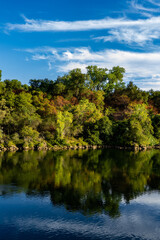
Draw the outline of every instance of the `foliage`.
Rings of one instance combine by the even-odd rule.
[[[160,143],[160,108],[159,103],[160,95],[160,91],[152,91],[147,92],[140,89],[131,82],[126,86],[123,80],[125,69],[121,67],[117,66],[110,69],[93,66],[88,66],[86,74],[82,73],[80,69],[72,69],[69,73],[59,77],[55,80],[43,79],[31,79],[29,83],[31,85],[23,84],[17,79],[0,81],[0,142],[1,146],[23,146],[27,148],[51,146],[56,145],[83,145],[87,144],[96,145],[116,145],[120,146],[143,145],[152,145]]]
[[[63,140],[66,135],[66,137],[70,135],[71,125],[73,120],[73,116],[72,113],[68,112],[69,111],[65,111],[63,112],[59,111],[56,117],[56,128],[57,138],[61,140],[62,138]]]
[[[156,142],[153,136],[153,128],[151,120],[151,118],[150,118],[145,104],[138,104],[134,106],[132,106],[130,107],[131,111],[130,122],[130,133],[131,141],[138,143],[140,145],[154,145]]]

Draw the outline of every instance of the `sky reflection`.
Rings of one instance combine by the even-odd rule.
[[[42,235],[52,236],[56,239],[56,236],[66,236],[70,235],[71,239],[81,238],[86,239],[144,239],[155,240],[159,239],[160,234],[159,221],[160,221],[159,208],[160,196],[158,192],[154,191],[153,193],[148,193],[136,198],[136,200],[131,201],[130,204],[121,204],[121,216],[115,219],[103,214],[95,214],[89,217],[84,216],[78,212],[68,212],[64,207],[51,206],[50,202],[44,198],[38,197],[26,198],[24,194],[17,195],[8,199],[0,198],[1,218],[0,226],[6,225],[8,229],[12,226],[15,232],[19,232],[24,234],[29,233],[31,236],[33,232],[36,232],[40,240]],[[3,236],[3,227],[1,230]],[[24,211],[24,206],[27,209]],[[158,202],[157,205],[156,198]]]

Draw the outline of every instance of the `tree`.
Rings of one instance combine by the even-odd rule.
[[[134,84],[132,84],[134,83],[130,81],[127,86],[125,90],[124,88],[124,94],[125,94],[133,101],[140,101],[144,103],[147,103],[148,102],[149,94],[149,93],[144,91],[140,89]]]
[[[129,118],[130,126],[130,136],[131,142],[136,143],[140,145],[154,145],[156,142],[155,138],[153,136],[153,128],[150,116],[149,117],[148,111],[145,104],[138,104],[136,105],[131,105],[130,108],[130,120]]]
[[[69,111],[65,111],[63,112],[59,111],[56,116],[56,124],[57,140],[65,139],[64,138],[70,135],[71,127],[73,121],[73,117],[72,113],[68,112]]]
[[[74,120],[74,134],[75,136],[81,134],[82,134],[83,130],[85,124],[90,124],[95,123],[103,116],[100,110],[96,108],[95,104],[88,101],[90,100],[86,99],[85,100],[81,100],[78,105],[75,106],[73,110]]]
[[[112,122],[106,114],[105,116],[104,116],[95,122],[87,122],[84,124],[84,128],[83,133],[84,141],[88,142],[90,144],[95,145],[110,144],[111,139],[112,135]]]
[[[111,137],[113,133],[112,132],[112,122],[109,118],[108,116],[103,116],[98,122],[100,137],[101,141],[102,139],[103,144],[110,144]]]
[[[106,93],[107,94],[108,94],[114,91],[115,90],[119,89],[123,89],[125,87],[125,83],[123,82],[123,78],[125,71],[125,69],[121,67],[117,66],[118,67],[113,67],[109,72],[107,76],[107,82],[104,87],[104,89]]]
[[[79,123],[83,124],[85,122],[95,122],[101,118],[102,117],[102,113],[97,109],[94,103],[89,102],[89,100],[87,99],[83,100],[81,100],[78,105],[76,105],[74,109],[74,113],[75,121],[76,119]]]
[[[22,89],[22,87],[21,82],[16,79],[12,79],[14,80],[5,80],[4,82],[6,86],[6,89],[9,90],[17,90]]]
[[[73,96],[74,96],[80,100],[81,98],[81,96],[85,88],[86,75],[81,72],[81,69],[77,68],[72,70],[66,75],[65,75],[57,80],[59,84],[63,84],[62,87],[63,88],[64,88],[63,85],[65,86],[65,89],[68,95],[72,97]]]
[[[25,126],[24,126],[21,131],[20,133],[24,140],[24,145],[22,146],[26,148],[31,147],[35,147],[33,146],[40,144],[38,143],[43,142],[43,138],[42,140],[39,136],[40,135],[39,132],[33,129],[31,128],[33,127]]]
[[[37,79],[31,79],[29,82],[30,86],[31,84],[31,89],[33,90],[40,91],[48,93],[48,94],[53,92],[54,86],[54,81],[52,80],[48,80],[46,77],[45,79],[41,79],[35,80]]]
[[[106,68],[99,68],[96,66],[92,66],[92,65],[87,67],[87,72],[89,84],[89,86],[91,89],[92,90],[98,90],[103,89],[103,84],[106,82],[108,74],[107,73],[108,69]]]

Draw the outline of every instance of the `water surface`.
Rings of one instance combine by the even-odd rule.
[[[113,150],[80,150],[72,151],[44,152],[40,152],[32,151],[28,152],[6,153],[0,153],[0,239],[14,240],[15,239],[71,239],[112,239],[116,240],[121,239],[160,239],[160,150],[154,150],[136,153],[132,152]]]

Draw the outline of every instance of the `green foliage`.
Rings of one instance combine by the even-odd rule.
[[[88,144],[95,145],[100,145],[102,144],[102,140],[100,138],[100,134],[99,129],[97,123],[86,123],[84,127],[84,131],[83,136],[84,134],[84,139]]]
[[[70,135],[71,125],[73,121],[73,117],[72,113],[68,112],[69,111],[65,111],[63,112],[59,111],[57,114],[56,119],[57,117],[56,122],[56,126],[57,138],[60,139],[64,139],[65,135],[66,137]]]
[[[119,89],[123,89],[125,86],[125,85],[123,81],[123,76],[125,72],[125,69],[121,67],[117,66],[118,67],[113,67],[109,72],[107,76],[108,80],[107,78],[108,81],[104,88],[106,93],[107,94],[108,94],[114,91],[115,90]]]
[[[103,142],[103,144],[108,144],[108,145],[110,144],[110,140],[113,133],[112,126],[112,121],[108,118],[110,117],[104,116],[102,116],[104,117],[100,119],[98,123],[100,138]]]
[[[15,132],[11,137],[12,141],[17,145],[21,144],[22,140],[20,139],[20,135],[19,134]]]
[[[150,90],[149,93],[149,100],[154,107],[157,108],[158,112],[160,112],[160,103],[159,105],[160,101],[160,91],[155,91],[155,92],[152,90]]]
[[[105,83],[107,79],[107,73],[108,69],[106,68],[99,68],[96,66],[88,66],[87,68],[87,72],[89,84],[89,87],[93,90],[99,90],[103,88],[103,86]]]
[[[6,86],[6,89],[10,91],[11,90],[18,90],[22,89],[21,82],[15,79],[11,80],[5,80],[4,82]]]
[[[106,94],[106,95],[118,89],[122,89],[126,86],[125,85],[123,81],[123,76],[125,72],[125,69],[121,67],[117,66],[118,67],[113,67],[109,72],[107,68],[99,68],[96,66],[88,66],[87,69],[87,74],[88,78],[89,86],[91,90],[104,90]]]
[[[149,145],[154,146],[157,142],[153,135],[153,128],[150,116],[149,117],[148,111],[145,104],[139,104],[135,105],[131,105],[130,107],[130,111],[128,115],[128,119],[125,120],[120,122],[117,122],[115,126],[114,133],[113,142],[115,137],[117,143],[118,141],[120,145],[125,146],[136,145],[134,144],[146,146]]]
[[[56,85],[58,84],[58,87],[62,87],[61,88],[63,92],[65,90],[70,97],[74,96],[79,99],[81,99],[81,96],[85,88],[86,75],[81,72],[81,69],[77,69],[79,68],[72,70],[67,74],[60,78],[58,78]],[[64,87],[65,85],[65,89]]]
[[[32,90],[40,91],[50,93],[53,91],[54,86],[54,82],[52,80],[48,80],[47,78],[45,79],[41,79],[37,80],[35,79],[31,79],[29,82],[30,85]]]
[[[87,99],[83,100],[81,100],[78,105],[75,106],[74,113],[74,117],[77,122],[81,124],[84,124],[86,122],[95,122],[101,118],[102,117],[102,113],[97,109],[94,103],[89,102],[89,100]]]
[[[133,101],[144,101],[142,102],[146,103],[148,102],[149,94],[149,93],[144,91],[140,89],[134,84],[132,84],[134,83],[130,81],[127,86],[125,90],[124,91],[127,96]]]
[[[130,128],[129,121],[128,119],[124,119],[126,120],[114,122],[113,125],[113,136],[111,140],[111,145],[122,146],[129,146],[133,143],[130,142]]]
[[[153,128],[150,116],[149,115],[145,105],[143,104],[138,104],[134,106],[131,106],[130,126],[130,131],[131,141],[138,143],[140,145],[154,145],[156,142],[153,136]]]
[[[12,142],[14,141],[8,141],[7,147],[8,145],[9,149],[11,147],[15,147],[16,145]]]
[[[56,95],[61,95],[65,92],[66,86],[66,84],[65,86],[62,82],[58,82],[58,81],[54,84],[53,93],[56,97]]]
[[[154,130],[154,135],[160,142],[160,114],[157,114],[153,116],[152,119],[152,123]]]
[[[31,79],[28,86],[15,79],[0,82],[0,142],[1,146],[15,146],[28,148],[45,148],[47,145],[51,147],[55,145],[73,145],[73,146],[86,144],[97,145],[118,145],[122,146],[141,145],[153,145],[159,143],[160,139],[160,109],[159,105],[160,91],[152,91],[146,92],[141,90],[131,82],[126,87],[123,78],[126,69],[117,66],[110,69],[93,66],[88,66],[86,74],[82,73],[80,69],[72,69],[69,73],[54,80],[42,79]]]
[[[25,126],[21,131],[21,135],[24,140],[24,145],[25,143],[26,147],[33,148],[35,145],[40,144],[38,143],[42,140],[39,137],[39,132],[31,128],[32,127]]]
[[[0,95],[3,95],[6,89],[5,87],[6,87],[5,83],[4,82],[0,82]]]

